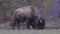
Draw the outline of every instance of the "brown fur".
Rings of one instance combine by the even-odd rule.
[[[15,18],[19,20],[24,20],[25,19],[26,20],[25,18],[27,18],[30,20],[29,22],[31,21],[33,25],[33,26],[37,26],[39,20],[40,20],[41,17],[38,8],[34,6],[25,6],[25,7],[22,7],[15,10],[13,16],[14,16],[14,20]],[[29,24],[31,24],[29,23]],[[36,23],[34,24],[34,23]],[[33,22],[32,21],[33,21]],[[14,22],[15,23],[15,22]],[[27,26],[28,26],[28,25]]]

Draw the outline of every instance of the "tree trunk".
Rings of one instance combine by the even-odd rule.
[[[9,21],[10,12],[9,11],[8,1],[6,0],[3,1],[3,6],[5,14],[5,20],[6,22]]]

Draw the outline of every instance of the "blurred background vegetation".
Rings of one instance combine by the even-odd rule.
[[[9,23],[11,25],[13,21],[12,22],[13,18],[13,13],[15,9],[25,6],[30,6],[28,5],[35,6],[40,7],[38,8],[42,11],[41,12],[42,17],[44,17],[46,21],[46,27],[50,27],[53,26],[53,27],[57,26],[57,27],[60,26],[60,22],[59,23],[60,18],[59,20],[60,16],[59,13],[60,15],[60,9],[59,11],[60,7],[59,9],[60,5],[59,6],[60,2],[59,4],[60,0],[0,0],[0,24],[3,23],[3,24],[6,23],[6,24]],[[58,24],[59,24],[59,25],[58,25]]]

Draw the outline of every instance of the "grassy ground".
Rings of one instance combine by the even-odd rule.
[[[46,29],[44,30],[0,30],[0,34],[60,34],[60,29],[56,30],[55,29],[51,30]]]

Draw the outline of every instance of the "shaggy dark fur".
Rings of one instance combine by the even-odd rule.
[[[34,6],[24,6],[26,7],[19,8],[15,10],[13,15],[14,17],[13,28],[13,30],[16,25],[19,30],[20,28],[20,23],[22,23],[26,22],[26,25],[29,30],[31,25],[33,27],[31,28],[38,29],[43,29],[45,25],[45,19],[41,18],[38,8]]]

